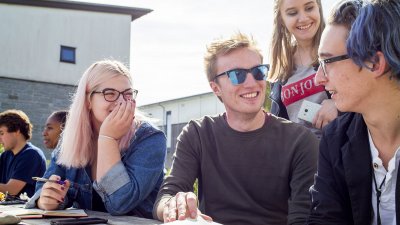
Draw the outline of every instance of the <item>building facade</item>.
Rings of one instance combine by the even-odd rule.
[[[209,92],[201,94],[166,101],[149,104],[138,107],[143,114],[154,119],[153,123],[163,130],[167,138],[167,149],[168,151],[166,164],[166,168],[170,168],[172,161],[172,157],[176,147],[177,138],[181,132],[183,127],[191,120],[200,118],[206,115],[215,115],[225,111],[224,105],[220,101],[213,92]]]
[[[147,9],[80,2],[56,0],[0,0],[0,28],[1,32],[0,39],[0,98],[0,111],[11,109],[19,109],[24,111],[30,118],[34,126],[32,143],[44,149],[41,135],[45,121],[53,110],[68,109],[72,95],[84,70],[94,62],[103,59],[115,59],[123,62],[128,65],[130,60],[130,45],[131,25],[132,21],[152,11]],[[49,157],[49,151],[45,155]]]

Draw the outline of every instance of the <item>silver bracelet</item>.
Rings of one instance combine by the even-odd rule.
[[[116,141],[118,140],[114,138],[106,135],[99,134],[99,138],[100,137],[112,140]]]

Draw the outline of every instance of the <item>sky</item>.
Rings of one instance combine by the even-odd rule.
[[[130,68],[135,88],[139,90],[137,101],[138,106],[205,93],[211,91],[203,68],[203,56],[206,49],[206,45],[216,38],[228,37],[238,31],[253,36],[264,56],[264,63],[268,63],[269,45],[273,20],[273,0],[267,0],[136,0],[79,0],[89,2],[95,2],[103,4],[111,4],[152,9],[153,11],[133,21],[131,25],[131,55]],[[336,0],[322,0],[325,17]]]

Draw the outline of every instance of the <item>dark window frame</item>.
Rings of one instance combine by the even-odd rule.
[[[63,62],[75,64],[76,62],[76,48],[72,47],[66,46],[61,45],[60,48],[60,62]],[[73,55],[73,59],[71,60],[64,57],[63,56],[63,50],[68,51],[72,51]]]
[[[165,116],[166,118],[165,137],[166,135],[167,141],[167,148],[171,148],[172,142],[172,113],[171,111],[167,111]]]

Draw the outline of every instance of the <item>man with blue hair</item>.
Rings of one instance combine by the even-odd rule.
[[[400,224],[400,175],[399,171],[400,151],[400,9],[400,1],[388,0],[374,0],[362,6],[360,1],[345,0],[339,3],[334,10],[326,28],[323,33],[319,48],[320,66],[316,76],[316,82],[325,86],[326,90],[330,92],[339,111],[348,112],[328,125],[321,140],[317,174],[311,190],[312,198],[312,206],[308,224],[354,224],[363,225],[368,224],[389,225]]]

